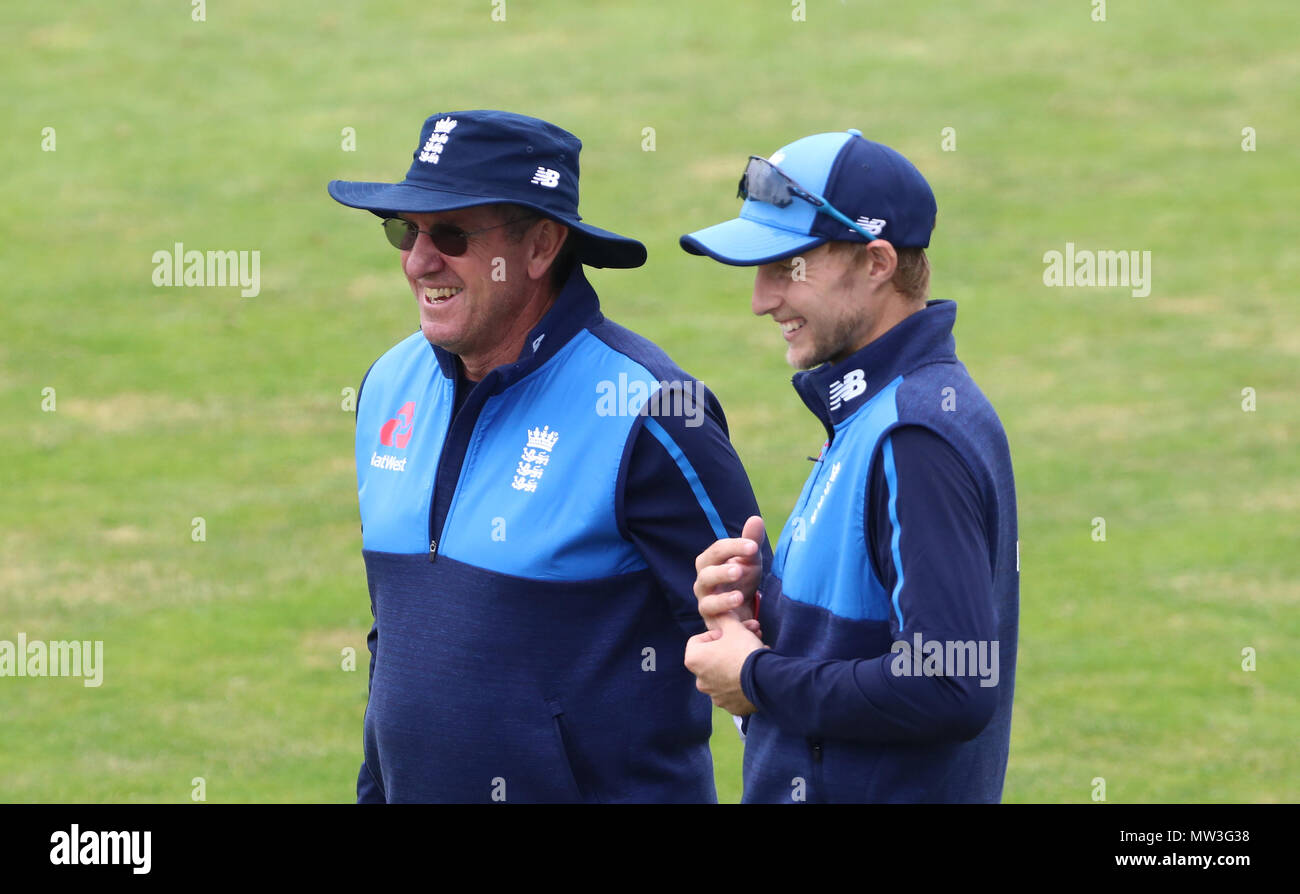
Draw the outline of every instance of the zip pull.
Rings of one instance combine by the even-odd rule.
[[[822,759],[822,744],[820,741],[816,741],[811,744],[813,758],[816,763],[821,763]]]
[[[437,553],[437,544],[436,540],[431,540],[429,547],[429,560],[431,563],[435,561]]]

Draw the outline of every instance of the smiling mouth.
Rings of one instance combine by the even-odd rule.
[[[800,330],[806,324],[806,320],[798,318],[779,322],[783,336],[788,339],[796,332]]]
[[[454,297],[463,291],[463,287],[444,287],[440,288],[424,288],[424,297],[427,302],[432,305],[439,305]]]

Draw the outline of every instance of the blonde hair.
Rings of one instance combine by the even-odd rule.
[[[896,289],[912,300],[918,302],[926,300],[929,294],[930,266],[924,248],[913,247],[911,248],[896,248],[897,266],[891,281]]]

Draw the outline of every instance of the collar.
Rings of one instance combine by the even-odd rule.
[[[898,376],[907,374],[926,363],[956,361],[955,342],[952,331],[956,315],[956,302],[949,300],[930,300],[924,309],[909,316],[879,337],[837,364],[826,363],[814,369],[794,374],[792,383],[801,398],[827,429],[828,437],[833,439],[835,427],[855,413]]]
[[[582,264],[575,262],[566,280],[551,307],[528,335],[519,358],[513,363],[500,366],[490,371],[479,384],[488,383],[492,392],[501,390],[525,377],[544,364],[579,332],[604,320],[597,295],[585,277]],[[457,357],[449,351],[431,344],[443,375],[455,381],[458,374]]]

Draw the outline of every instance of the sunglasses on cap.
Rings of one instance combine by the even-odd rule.
[[[825,198],[800,186],[796,181],[765,158],[751,155],[738,187],[738,197],[786,208],[795,197],[809,203],[820,213],[825,214],[842,223],[861,235],[869,242],[878,238],[862,228],[828,202]]]
[[[403,251],[411,251],[420,233],[426,233],[440,253],[453,257],[464,255],[468,248],[468,237],[524,220],[537,219],[539,215],[526,215],[471,232],[454,225],[445,223],[436,223],[428,230],[421,230],[413,223],[401,218],[385,218],[381,223],[389,242],[396,248]]]

